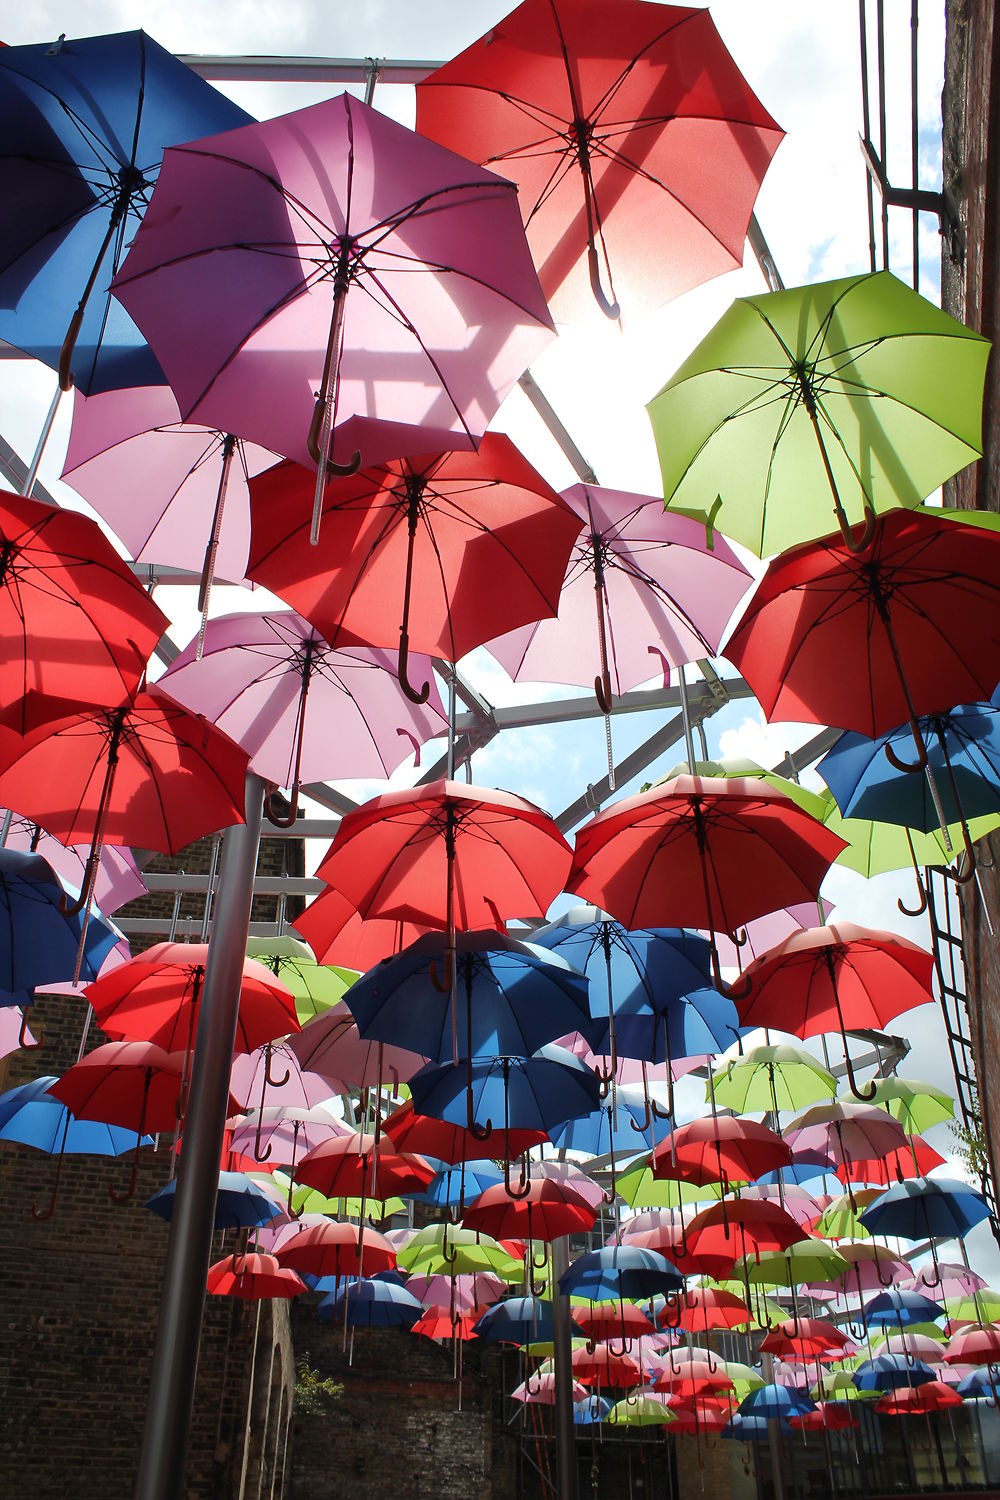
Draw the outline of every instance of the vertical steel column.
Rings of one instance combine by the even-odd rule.
[[[182,1495],[212,1238],[220,1158],[228,1100],[228,1088],[263,809],[264,783],[250,772],[246,780],[245,823],[225,831],[202,1001],[197,1029],[180,1170],[169,1240],[136,1494],[137,1500],[179,1500]]]
[[[552,1298],[554,1322],[555,1403],[554,1418],[557,1458],[557,1500],[578,1500],[576,1440],[573,1416],[571,1322],[569,1298],[560,1294],[558,1281],[569,1265],[568,1238],[564,1236],[552,1241]]]

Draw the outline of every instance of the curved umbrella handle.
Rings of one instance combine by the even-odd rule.
[[[134,1196],[137,1182],[138,1156],[139,1144],[137,1143],[133,1156],[128,1187],[124,1193],[117,1192],[113,1184],[109,1184],[108,1190],[110,1198],[117,1204],[123,1204],[129,1202]]]
[[[530,1178],[526,1172],[523,1157],[522,1158],[518,1188],[512,1186],[510,1174],[510,1162],[509,1157],[505,1157],[505,1191],[508,1197],[515,1201],[523,1200],[529,1195],[531,1188]]]
[[[644,1134],[651,1128],[652,1123],[651,1102],[647,1091],[644,1095],[645,1118],[643,1122],[637,1124],[634,1118],[630,1117],[630,1124],[632,1129],[637,1133]]]
[[[910,723],[911,730],[918,753],[918,760],[912,764],[901,759],[887,740],[883,747],[886,758],[893,767],[903,773],[914,774],[926,769],[928,764],[927,750],[916,720],[911,718]]]
[[[866,502],[864,509],[865,528],[860,539],[856,541],[846,515],[839,503],[835,507],[844,545],[853,555],[860,555],[869,549],[874,538],[877,514]]]
[[[265,1083],[272,1088],[279,1088],[287,1084],[290,1078],[290,1068],[286,1067],[284,1074],[280,1079],[273,1077],[271,1071],[271,1065],[273,1057],[273,1049],[272,1044],[268,1043],[265,1049]]]
[[[710,929],[710,953],[712,974],[715,987],[720,994],[734,1001],[741,1001],[749,998],[752,991],[752,981],[748,981],[745,975],[741,975],[739,981],[731,986],[727,985],[722,975],[720,962],[714,930]]]
[[[474,1102],[470,1086],[467,1092],[467,1118],[466,1127],[473,1138],[479,1141],[484,1141],[491,1137],[493,1133],[492,1121],[488,1118],[484,1125],[479,1125],[474,1118]],[[509,1175],[509,1161],[507,1167]]]
[[[44,1044],[45,1038],[44,1033],[40,1034],[36,1041],[30,1043],[27,1039],[27,1015],[22,1011],[21,1025],[19,1030],[17,1046],[20,1050],[29,1051],[39,1050]]]
[[[602,674],[594,678],[594,686],[595,696],[602,713],[607,717],[612,711],[612,693],[609,670],[605,668]]]
[[[614,1074],[609,1064],[595,1064],[593,1071],[599,1085],[599,1098],[603,1099],[607,1097],[611,1089]]]
[[[616,1185],[616,1167],[613,1146],[610,1155],[610,1189],[602,1190],[604,1203],[609,1206],[613,1205],[617,1196]]]
[[[291,791],[289,811],[286,815],[279,812],[276,799],[278,795],[277,790],[270,793],[265,804],[265,816],[272,826],[284,829],[290,829],[296,824],[298,813],[299,787],[297,780]]]
[[[319,465],[321,461],[321,441],[325,410],[325,399],[321,394],[316,399],[306,441],[307,450],[314,463]],[[338,463],[327,453],[324,470],[336,477],[349,477],[360,470],[362,462],[361,450],[354,450],[349,460],[345,463]]]
[[[961,886],[970,883],[975,879],[977,871],[977,861],[964,813],[961,819],[961,825],[964,848],[966,859],[966,867],[964,871],[953,869],[950,865],[941,867],[943,875],[957,885]]]
[[[593,295],[601,310],[609,319],[616,320],[620,319],[620,306],[616,299],[609,300],[602,287],[600,277],[600,267],[597,249],[592,240],[588,246],[588,263],[590,279]]]
[[[263,1108],[258,1109],[258,1119],[253,1151],[254,1160],[259,1163],[267,1161],[272,1155],[272,1146],[269,1142],[265,1149],[261,1151],[261,1137]],[[290,1182],[289,1195],[289,1202],[291,1195],[291,1184]]]
[[[917,917],[923,914],[928,908],[928,897],[926,889],[918,873],[917,875],[917,885],[920,896],[920,900],[917,906],[913,908],[908,907],[901,899],[897,897],[897,906],[901,913],[909,917]]]
[[[398,678],[400,686],[406,697],[416,705],[422,705],[428,701],[430,690],[430,681],[425,682],[421,689],[417,690],[410,684],[407,673],[409,644],[408,633],[401,628],[398,658]]]
[[[435,961],[432,959],[429,963],[429,975],[432,985],[439,994],[449,994],[452,987],[454,967],[453,953],[450,947],[445,952],[443,963],[442,978],[438,979]]]
[[[877,1086],[874,1081],[864,1089],[860,1089],[857,1083],[849,1048],[844,1020],[842,1012],[839,994],[837,990],[831,959],[830,973],[838,1019],[844,1049],[846,1074],[852,1095],[861,1102],[869,1103],[876,1097]]]

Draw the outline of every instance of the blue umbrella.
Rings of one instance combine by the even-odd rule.
[[[612,1404],[610,1400],[595,1393],[573,1403],[574,1425],[591,1425],[603,1422],[607,1417],[611,1409]]]
[[[497,1303],[482,1314],[474,1327],[475,1335],[487,1341],[517,1344],[551,1342],[555,1339],[552,1303],[533,1297],[521,1296]]]
[[[853,1376],[854,1385],[860,1390],[888,1391],[908,1386],[919,1386],[936,1378],[933,1372],[925,1363],[912,1357],[899,1354],[882,1354],[859,1365]]]
[[[725,1049],[740,1036],[737,1008],[714,988],[711,978],[711,945],[701,935],[678,928],[628,930],[595,907],[581,906],[535,934],[534,941],[564,955],[589,977],[591,1009],[595,1018],[606,1018],[592,1040],[595,1051],[611,1056],[611,1065],[602,1081],[609,1084],[618,1054],[649,1062],[670,1064],[672,1058]],[[671,1097],[667,1114],[674,1112]]]
[[[592,1072],[566,1049],[549,1044],[530,1057],[499,1057],[468,1060],[468,1064],[427,1064],[408,1082],[415,1112],[465,1126],[480,1140],[490,1139],[503,1121],[504,1143],[503,1157],[507,1165],[506,1185],[511,1196],[524,1197],[530,1189],[525,1168],[517,1192],[511,1188],[509,1174],[509,1129],[539,1129],[547,1132],[571,1118],[592,1112],[598,1105],[600,1085]]]
[[[248,124],[251,117],[141,31],[5,48],[0,57],[0,115],[4,144],[0,175],[5,201],[18,203],[0,229],[0,336],[59,371],[64,390],[74,381],[85,394],[131,386],[163,383],[164,378],[144,339],[108,288],[148,204],[166,146]]]
[[[65,891],[49,863],[40,855],[0,848],[0,988],[7,991],[30,989],[46,983],[69,980],[73,974],[83,928],[80,914],[64,915]],[[96,913],[92,913],[86,931],[80,977],[86,981],[95,979],[104,960],[121,937]]]
[[[577,1295],[596,1301],[652,1297],[659,1293],[671,1293],[683,1287],[684,1278],[667,1258],[655,1252],[628,1245],[613,1245],[578,1256],[559,1278],[560,1291],[565,1295]]]
[[[891,1288],[887,1291],[879,1294],[863,1307],[865,1320],[869,1326],[906,1328],[911,1325],[931,1322],[943,1315],[944,1309],[940,1304],[916,1292]]]
[[[974,1370],[958,1384],[957,1391],[963,1398],[992,1400],[996,1403],[998,1388],[1000,1384],[1000,1366],[986,1366]]]
[[[355,1282],[324,1298],[316,1310],[320,1319],[336,1321],[342,1316],[347,1326],[376,1327],[410,1326],[418,1320],[424,1311],[422,1304],[402,1286],[395,1283],[373,1278],[366,1278]]]
[[[384,959],[354,984],[343,997],[363,1037],[387,1041],[444,1064],[458,1057],[528,1056],[558,1036],[589,1028],[588,981],[563,958],[495,931],[457,932],[455,942],[454,1015],[451,987],[440,988],[449,944],[446,933],[426,933],[397,955]]]
[[[773,1418],[788,1419],[815,1410],[815,1404],[807,1394],[795,1388],[772,1383],[764,1385],[748,1394],[738,1407],[738,1416],[765,1419]]]
[[[935,1239],[961,1239],[977,1224],[991,1216],[984,1196],[961,1180],[941,1177],[933,1179],[917,1177],[895,1184],[873,1201],[858,1217],[869,1233],[896,1236],[912,1240],[929,1238],[935,1269],[935,1279],[923,1278],[928,1288],[937,1285],[940,1279],[937,1267]]]
[[[280,1204],[243,1173],[220,1170],[214,1222],[215,1230],[229,1230],[258,1227],[281,1215],[283,1211]],[[168,1221],[172,1219],[177,1183],[174,1178],[149,1198],[144,1206]]]
[[[620,1146],[622,1151],[639,1151],[642,1146],[651,1147],[651,1124],[644,1124],[645,1102],[639,1090],[622,1086],[616,1089],[614,1103],[610,1096],[601,1101],[597,1109],[588,1114],[570,1120],[550,1133],[552,1144],[563,1149],[578,1151],[591,1156],[603,1156],[612,1152],[615,1148],[612,1114],[615,1107],[629,1122]]]
[[[721,1436],[726,1439],[746,1442],[767,1440],[769,1432],[767,1416],[737,1411],[732,1417],[726,1427],[722,1429]],[[779,1427],[782,1433],[790,1434],[792,1430],[784,1419],[779,1419]]]
[[[488,1188],[501,1182],[504,1178],[491,1162],[473,1160],[450,1166],[444,1165],[423,1192],[410,1195],[413,1201],[444,1209],[460,1209]]]
[[[62,1104],[47,1092],[49,1086],[56,1081],[56,1075],[45,1075],[0,1094],[0,1139],[31,1147],[59,1157],[49,1205],[43,1212],[32,1206],[33,1218],[48,1219],[54,1210],[64,1155],[119,1156],[137,1144],[132,1131],[101,1122],[78,1119]],[[140,1145],[147,1146],[154,1144],[151,1136],[143,1136]]]

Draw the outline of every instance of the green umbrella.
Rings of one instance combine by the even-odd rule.
[[[988,1287],[977,1289],[975,1296],[945,1300],[945,1307],[950,1319],[955,1322],[1000,1322],[1000,1293]]]
[[[303,1025],[338,1002],[359,976],[356,971],[336,966],[318,964],[309,946],[285,933],[271,938],[248,938],[246,953],[270,967],[294,995],[298,1021]]]
[[[954,1119],[954,1097],[947,1092],[925,1082],[891,1076],[876,1080],[873,1102],[883,1106],[911,1134],[921,1134],[934,1125]]]
[[[830,791],[824,791],[819,798],[823,809],[817,814],[829,829],[846,841],[847,846],[834,861],[870,878],[881,873],[918,866],[947,864],[954,856],[946,848],[939,829],[930,832],[908,829],[903,826],[854,818],[843,818]],[[1000,827],[1000,815],[988,814],[969,822],[970,836],[973,842]],[[948,826],[953,849],[961,846],[963,838],[961,822]]]
[[[770,555],[852,525],[896,506],[914,507],[950,476],[980,455],[983,382],[990,344],[885,271],[737,300],[647,407],[659,455],[667,507],[701,515],[760,556]]]
[[[808,1282],[833,1280],[846,1274],[850,1268],[849,1262],[835,1246],[822,1239],[808,1238],[794,1243],[782,1251],[761,1253],[759,1259],[748,1258],[746,1273],[750,1284],[794,1287]]]
[[[869,1206],[883,1192],[882,1188],[855,1188],[853,1192],[853,1200],[850,1194],[842,1194],[832,1201],[818,1218],[813,1226],[813,1232],[818,1236],[828,1239],[864,1239],[870,1237],[869,1232],[860,1221],[859,1213]]]
[[[397,1263],[400,1270],[410,1274],[435,1274],[456,1275],[469,1272],[490,1271],[509,1282],[520,1282],[524,1276],[524,1264],[511,1256],[490,1236],[458,1226],[435,1224],[421,1229],[397,1252]]]
[[[832,795],[825,791],[822,795],[809,790],[795,781],[768,770],[749,758],[736,756],[695,762],[692,774],[708,777],[747,778],[758,779],[789,796],[797,805],[822,822],[827,814],[826,798]],[[660,785],[682,774],[689,774],[687,761],[677,764],[666,776],[642,787],[644,791],[655,785]]]
[[[618,1175],[616,1185],[618,1194],[631,1208],[662,1207],[675,1208],[685,1204],[719,1200],[721,1196],[721,1185],[714,1183],[703,1185],[654,1177],[648,1153],[632,1165],[626,1173]]]
[[[739,1113],[797,1111],[821,1099],[832,1100],[837,1093],[837,1083],[833,1075],[805,1050],[790,1044],[756,1046],[732,1060],[713,1076],[705,1097],[710,1100],[713,1088],[716,1104]]]
[[[820,1380],[811,1388],[810,1395],[814,1401],[829,1400],[863,1401],[879,1399],[881,1392],[874,1390],[859,1390],[854,1382],[853,1375],[846,1369],[822,1371]],[[869,1359],[867,1351],[863,1351],[852,1358],[855,1365]]]
[[[636,1426],[664,1425],[676,1420],[675,1414],[662,1402],[651,1396],[641,1395],[632,1398],[631,1402],[626,1399],[619,1400],[611,1409],[604,1420],[611,1425]]]
[[[757,1296],[747,1304],[749,1309],[751,1325],[762,1328],[781,1321],[786,1317],[785,1310],[775,1301],[765,1296]],[[746,1286],[742,1280],[731,1279],[706,1282],[721,1291],[728,1292],[746,1302]]]

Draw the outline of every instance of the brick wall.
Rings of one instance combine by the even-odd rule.
[[[4,1253],[0,1260],[0,1493],[46,1500],[132,1500],[141,1443],[169,1225],[140,1205],[169,1177],[168,1151],[143,1151],[134,1201],[117,1206],[107,1194],[110,1184],[123,1191],[128,1177],[128,1159],[65,1157],[54,1214],[42,1223],[33,1218],[30,1205],[47,1206],[56,1164],[51,1157],[28,1148],[0,1143],[0,1216],[4,1225]],[[185,1491],[190,1500],[260,1500],[281,1495],[294,1374],[288,1314],[284,1304],[263,1304],[258,1325],[256,1305],[209,1297],[205,1311]],[[59,1074],[75,1061],[87,1007],[80,999],[40,995],[31,1013],[32,1030],[45,1039],[39,1051],[15,1053],[0,1064],[0,1087],[8,1088],[42,1074]],[[293,874],[303,859],[299,841],[265,840],[261,847],[260,871],[278,874],[288,851]],[[212,841],[204,840],[179,854],[171,867],[207,871]],[[157,893],[126,909],[143,915],[172,910],[173,897]],[[216,1236],[213,1259],[232,1250],[232,1242]],[[273,897],[254,911],[261,919],[274,919]],[[92,1027],[87,1050],[107,1039]],[[187,898],[192,915],[201,915],[201,898]],[[172,864],[157,857],[157,868]]]

